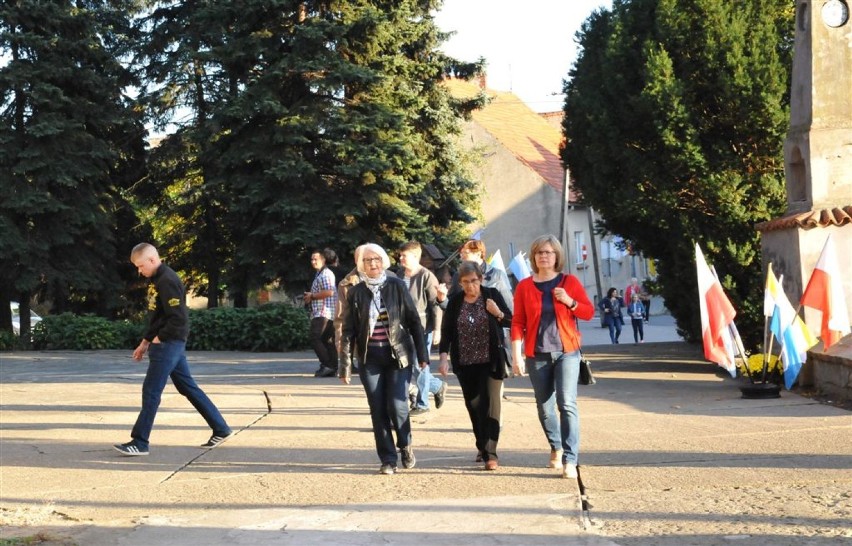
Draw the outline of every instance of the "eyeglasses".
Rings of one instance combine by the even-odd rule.
[[[465,280],[461,280],[460,283],[465,286],[469,286],[476,285],[481,283],[481,280],[477,278],[478,279]]]
[[[555,251],[549,250],[540,250],[535,253],[538,256],[546,256],[555,255],[556,253]]]
[[[380,257],[372,257],[370,258],[363,258],[362,261],[364,264],[368,264],[376,262],[382,262],[382,258]]]

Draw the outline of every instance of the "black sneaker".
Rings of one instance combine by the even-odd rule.
[[[314,374],[315,377],[330,377],[336,375],[336,370],[328,367],[320,367]]]
[[[388,475],[392,475],[397,471],[397,467],[395,465],[388,463],[383,463],[379,470],[379,474]]]
[[[441,386],[438,392],[436,392],[434,396],[435,404],[436,409],[440,409],[443,405],[445,401],[445,397],[448,386],[447,381],[443,381]]]
[[[430,412],[429,408],[415,408],[411,410],[410,410],[409,414],[412,415],[420,415]]]
[[[201,445],[200,447],[211,449],[216,447],[223,442],[234,433],[230,432],[222,435],[213,434],[206,443]]]
[[[122,444],[117,444],[112,447],[116,450],[125,456],[145,456],[149,455],[149,450],[145,449],[139,448],[134,441]]]
[[[416,459],[414,455],[412,447],[410,445],[400,449],[401,456],[401,460],[403,468],[408,469],[414,468],[416,463]]]

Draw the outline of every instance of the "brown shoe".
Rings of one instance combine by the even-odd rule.
[[[492,471],[497,469],[498,467],[498,460],[496,459],[489,459],[485,464],[484,468],[486,469],[484,470]]]
[[[552,450],[550,455],[550,459],[547,468],[562,469],[563,465],[562,464],[562,450]]]

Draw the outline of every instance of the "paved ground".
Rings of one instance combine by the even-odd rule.
[[[238,433],[214,451],[197,448],[210,435],[201,419],[173,388],[168,386],[155,427],[151,456],[125,459],[111,449],[111,444],[126,441],[137,412],[143,366],[130,360],[130,351],[0,353],[0,540],[35,535],[44,543],[89,545],[212,544],[538,544],[704,546],[723,544],[817,546],[852,543],[852,413],[786,392],[776,400],[743,400],[739,394],[740,380],[726,377],[701,359],[699,349],[678,341],[669,317],[652,316],[643,345],[634,345],[626,331],[620,345],[608,345],[608,333],[591,322],[583,326],[587,354],[595,361],[599,384],[581,388],[581,471],[589,501],[583,512],[577,484],[544,467],[549,452],[539,426],[528,378],[507,379],[499,471],[487,473],[472,461],[475,452],[460,392],[454,379],[445,407],[413,419],[418,466],[393,476],[380,476],[362,387],[311,377],[316,362],[310,353],[262,354],[196,352],[189,356],[196,376]]]

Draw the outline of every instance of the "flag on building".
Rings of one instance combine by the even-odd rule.
[[[708,265],[698,244],[695,246],[702,334],[705,358],[724,368],[735,378],[736,372],[736,366],[734,360],[735,344],[731,329],[736,312],[724,292],[720,283]]]
[[[807,350],[818,343],[801,318],[795,311],[773,271],[770,263],[766,281],[764,305],[764,316],[771,317],[770,324],[770,329],[781,347],[781,358],[784,374],[785,385],[788,390],[792,387],[807,357]]]
[[[850,333],[850,322],[841,280],[841,274],[833,241],[830,233],[802,296],[800,304],[822,311],[820,335],[824,345],[824,350],[838,342],[841,338]]]
[[[520,281],[531,275],[531,269],[527,260],[522,252],[519,252],[512,260],[509,265],[509,269],[518,281]]]

